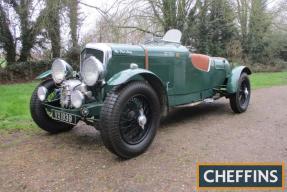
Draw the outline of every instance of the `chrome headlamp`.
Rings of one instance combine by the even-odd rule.
[[[71,97],[71,102],[72,106],[76,108],[80,108],[84,102],[85,97],[84,96],[82,92],[78,90],[76,90],[72,92]]]
[[[44,101],[46,98],[47,93],[48,91],[46,87],[42,86],[40,86],[37,91],[37,95],[40,101]]]
[[[83,78],[83,82],[89,86],[91,86],[95,85],[97,81],[103,78],[104,73],[104,69],[103,65],[96,57],[92,56],[88,57],[83,63],[81,67],[81,77]]]
[[[52,67],[52,77],[55,83],[58,84],[62,83],[64,80],[70,77],[72,77],[73,73],[73,69],[72,68],[68,63],[61,59],[57,59],[53,62]]]

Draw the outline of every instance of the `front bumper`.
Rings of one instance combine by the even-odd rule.
[[[86,122],[87,123],[93,123],[99,121],[101,108],[103,105],[102,103],[94,102],[92,103],[88,103],[81,106],[80,108],[76,109],[72,109],[57,107],[47,103],[44,104],[47,111],[51,112],[53,110],[59,111],[71,114],[75,116],[77,120],[77,122],[80,120],[82,120]],[[84,109],[85,110],[87,111],[84,112]],[[88,113],[85,112],[87,112],[88,110]]]

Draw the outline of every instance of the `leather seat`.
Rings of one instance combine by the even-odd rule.
[[[190,54],[191,62],[193,66],[197,69],[205,72],[209,72],[210,68],[211,58],[209,56],[201,54],[192,54],[194,53]]]

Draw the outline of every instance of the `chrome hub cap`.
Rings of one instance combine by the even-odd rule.
[[[119,123],[120,134],[125,142],[132,145],[140,143],[148,134],[151,127],[152,117],[152,113],[149,101],[148,100],[144,95],[138,94],[129,99],[126,104],[123,108],[120,116]]]
[[[139,111],[140,113],[140,114],[138,118],[138,122],[141,128],[144,129],[144,127],[147,121],[145,114],[144,116],[144,111],[142,107]]]
[[[244,92],[246,99],[249,93],[248,89],[247,88],[246,86]]]
[[[248,105],[250,97],[250,85],[248,81],[246,80],[242,81],[242,82],[240,86],[239,93],[238,97],[239,95],[239,105],[243,107],[249,106]]]

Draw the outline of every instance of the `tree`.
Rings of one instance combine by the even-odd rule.
[[[234,16],[232,8],[228,0],[206,0],[204,1],[199,1],[195,4],[195,8],[198,12],[189,16],[189,19],[187,23],[188,28],[189,39],[191,39],[190,43],[195,50],[198,52],[211,55],[223,56],[227,55],[226,51],[226,47],[229,42],[236,36],[236,29],[234,21],[235,16]]]
[[[225,57],[226,55],[226,46],[236,35],[236,29],[234,24],[234,20],[235,18],[230,4],[228,0],[214,0],[212,1],[211,2],[210,7],[208,15],[208,33],[207,31],[208,37],[207,36],[208,42],[208,46],[209,54],[211,55],[215,55]]]
[[[3,48],[6,53],[6,61],[10,63],[13,62],[15,62],[16,58],[16,48],[13,36],[9,28],[9,21],[5,12],[4,9],[2,1],[0,3],[0,43],[1,43]]]
[[[35,22],[31,20],[30,10],[32,6],[32,1],[30,0],[22,0],[18,1],[14,0],[6,0],[6,2],[10,4],[14,9],[18,16],[19,16],[20,24],[21,41],[22,47],[20,53],[19,61],[27,61],[28,57],[30,56],[30,52],[34,45],[36,41],[36,37],[40,30],[43,25],[43,23],[45,16],[45,12],[43,9],[39,14]]]
[[[1,41],[4,45],[4,48],[6,52],[7,61],[12,62],[16,61],[16,43],[14,43],[16,40],[9,28],[9,20],[6,16],[5,10],[3,8],[4,4],[12,8],[15,12],[19,19],[20,39],[22,47],[20,51],[20,56],[18,60],[21,61],[27,61],[28,57],[30,56],[30,52],[36,42],[36,38],[43,25],[42,26],[45,16],[45,10],[40,11],[39,15],[34,22],[31,17],[32,7],[33,0],[18,0],[20,1],[12,0],[3,0],[0,5],[1,23]],[[9,8],[6,10],[9,11]]]
[[[47,0],[47,6],[46,4],[47,14],[47,19],[45,23],[47,31],[51,41],[52,53],[52,57],[55,58],[60,57],[61,47],[60,25],[60,17],[61,5],[60,1],[56,0]]]
[[[191,36],[192,40],[191,44],[198,52],[203,53],[209,53],[208,40],[208,17],[209,1],[202,1],[204,2],[198,1],[198,3],[196,5],[196,9],[198,10],[198,14],[194,16],[192,20],[190,19],[189,18],[188,26],[191,26],[189,32],[189,33],[193,35]]]
[[[239,25],[239,29],[240,39],[242,43],[243,53],[243,54],[247,55],[248,53],[248,23],[249,9],[250,5],[249,4],[249,0],[236,0],[236,4],[235,4],[237,16],[237,18]]]
[[[264,59],[264,50],[268,43],[266,38],[267,34],[268,31],[271,25],[271,21],[269,17],[269,15],[266,10],[267,4],[267,0],[257,0],[251,2],[250,16],[249,21],[248,42],[247,41],[248,51],[251,60],[255,62],[262,62]]]
[[[72,46],[73,47],[78,47],[78,0],[70,0],[68,4],[69,12],[70,28],[71,32]]]
[[[270,5],[270,1],[266,0],[255,0],[251,1],[245,0],[237,0],[235,5],[237,12],[237,19],[240,25],[239,29],[240,39],[242,43],[243,53],[244,60],[249,59],[253,62],[264,62],[264,50],[266,46],[270,43],[267,39],[268,34],[267,34],[271,26],[273,18],[272,13],[269,13],[267,9],[268,5]]]
[[[183,42],[187,42],[188,40],[189,35],[187,34],[189,30],[189,26],[192,22],[191,17],[192,19],[196,12],[196,6],[193,5],[195,5],[197,1],[195,0],[146,0],[149,4],[149,9],[153,10],[152,11],[153,16],[149,18],[155,19],[158,24],[162,27],[164,33],[170,29],[174,28],[179,30],[183,32]]]

